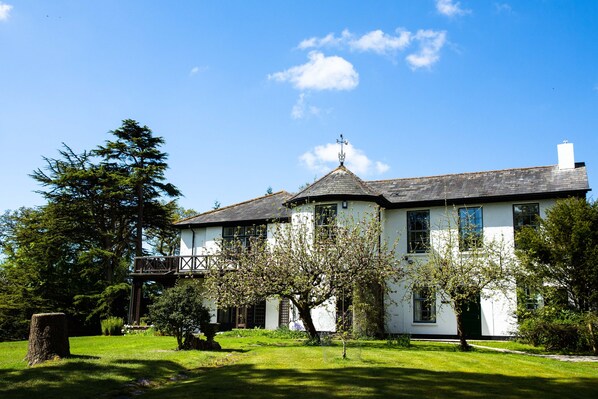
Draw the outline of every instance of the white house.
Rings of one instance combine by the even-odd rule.
[[[214,210],[180,221],[177,225],[181,230],[180,257],[138,258],[132,276],[134,285],[131,305],[131,319],[138,321],[142,310],[142,283],[151,279],[170,284],[180,275],[201,274],[211,257],[217,254],[218,242],[235,239],[248,240],[252,237],[271,238],[275,223],[306,223],[317,224],[323,214],[339,217],[370,214],[375,208],[382,222],[384,239],[391,242],[399,239],[397,251],[401,262],[423,261],[434,237],[446,231],[447,211],[458,220],[469,220],[468,232],[482,234],[484,239],[501,238],[513,244],[516,229],[532,223],[559,199],[573,196],[584,197],[589,190],[585,163],[574,163],[573,146],[570,142],[558,145],[558,165],[424,177],[369,181],[362,180],[342,165],[332,171],[297,194],[283,191]],[[426,302],[426,292],[407,292],[402,284],[390,287],[384,310],[387,333],[408,333],[415,336],[456,337],[456,322],[452,309],[437,298],[435,303]],[[470,338],[506,337],[512,334],[516,325],[515,312],[517,298],[514,289],[510,295],[489,292],[469,307],[464,317]],[[213,309],[213,321],[220,323],[222,329],[237,327],[261,327],[271,329],[284,325],[301,329],[297,314],[287,302],[273,298],[246,308]],[[312,315],[317,329],[324,331],[335,330],[336,305],[330,304],[315,310]]]

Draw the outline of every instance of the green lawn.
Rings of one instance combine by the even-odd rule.
[[[557,354],[582,355],[593,355],[589,352],[582,353],[563,351],[547,351],[544,347],[540,346],[537,347],[529,344],[519,343],[521,342],[508,340],[506,341],[471,341],[470,343],[479,345],[484,346],[498,348],[524,352],[534,354]]]
[[[72,358],[28,368],[23,360],[26,353],[26,342],[0,343],[0,398],[50,398],[115,397],[164,398],[213,397],[264,398],[303,397],[307,398],[366,397],[537,398],[598,398],[598,363],[571,363],[522,355],[506,354],[482,350],[466,353],[457,352],[454,345],[414,341],[409,348],[388,347],[386,341],[358,341],[350,346],[347,360],[341,360],[341,346],[305,346],[300,341],[269,338],[265,336],[233,337],[217,337],[223,348],[222,352],[175,351],[176,342],[173,337],[125,336],[121,337],[83,337],[70,339]]]

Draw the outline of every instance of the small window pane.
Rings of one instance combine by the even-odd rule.
[[[235,246],[239,245],[244,248],[248,248],[250,244],[252,238],[257,238],[266,239],[266,225],[252,225],[250,226],[243,226],[227,227],[223,227],[223,240],[225,245]]]
[[[230,237],[234,236],[235,227],[224,227],[223,230],[223,237]]]
[[[429,288],[422,287],[413,291],[414,322],[419,323],[436,323],[436,301],[435,296]]]
[[[430,215],[428,210],[423,211],[407,211],[407,226],[408,252],[413,253],[426,253],[429,247],[430,227]]]
[[[539,204],[534,203],[532,204],[519,204],[513,205],[514,229],[517,231],[526,226],[530,226],[537,227],[538,223],[539,211]]]
[[[474,207],[472,208],[459,208],[459,239],[460,250],[469,250],[478,247],[482,244],[483,232],[482,207]]]
[[[328,204],[326,205],[315,205],[315,217],[316,235],[319,239],[322,238],[326,239],[330,238],[334,238],[335,234],[336,221],[337,211],[337,204]]]

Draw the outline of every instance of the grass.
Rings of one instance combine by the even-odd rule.
[[[232,334],[216,337],[224,349],[220,352],[175,351],[175,338],[134,335],[115,337],[83,337],[70,339],[72,358],[50,362],[31,368],[23,361],[26,351],[26,342],[0,343],[0,398],[67,398],[94,397],[185,398],[189,397],[254,398],[313,397],[328,398],[347,397],[506,398],[561,398],[566,397],[589,398],[598,397],[598,363],[568,363],[549,359],[479,350],[468,353],[457,352],[454,345],[426,342],[413,342],[409,348],[390,347],[386,341],[351,341],[347,360],[342,360],[340,345],[314,347],[303,345],[301,340],[274,338],[258,333],[254,334]]]
[[[470,343],[494,348],[505,349],[524,352],[532,354],[541,354],[548,355],[561,354],[570,355],[591,356],[594,354],[590,352],[581,352],[559,351],[555,350],[551,351],[547,350],[542,346],[535,346],[511,340],[505,341],[471,341]]]
[[[525,344],[517,341],[508,340],[506,341],[472,341],[469,343],[483,346],[524,352],[532,354],[557,354],[560,352],[551,352],[547,351],[541,346],[537,347],[529,344]]]

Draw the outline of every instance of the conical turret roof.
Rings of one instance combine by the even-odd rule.
[[[349,199],[375,202],[381,205],[386,204],[387,200],[379,193],[345,167],[341,165],[329,173],[289,199],[285,203],[287,206],[316,201],[339,200]]]

